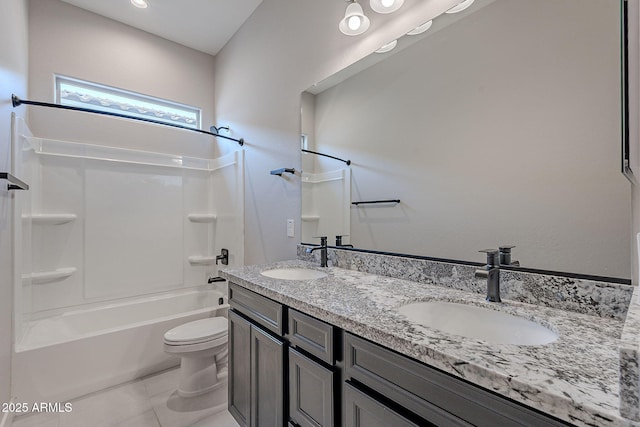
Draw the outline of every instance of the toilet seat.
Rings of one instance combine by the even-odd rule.
[[[172,329],[165,333],[164,338],[165,344],[175,346],[183,346],[206,343],[211,341],[226,342],[226,337],[228,333],[227,319],[223,317],[212,317],[191,322],[184,324]]]

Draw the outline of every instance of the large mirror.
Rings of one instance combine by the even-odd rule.
[[[318,243],[314,236],[327,235],[332,245],[336,235],[347,235],[341,242],[364,249],[466,261],[483,261],[482,249],[514,244],[513,256],[526,268],[629,279],[631,275],[631,185],[620,172],[622,127],[621,112],[621,9],[618,1],[588,0],[476,0],[470,8],[456,15],[442,14],[425,33],[400,37],[394,51],[374,54],[309,89],[302,96],[302,147],[353,161],[350,166],[334,159],[303,153],[302,243]],[[400,203],[351,204],[360,201],[396,200]]]

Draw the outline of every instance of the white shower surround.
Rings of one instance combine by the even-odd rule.
[[[226,303],[226,286],[206,285],[207,277],[217,274],[216,256],[223,247],[230,250],[229,265],[242,265],[244,261],[243,184],[244,151],[239,150],[214,159],[188,157],[33,137],[23,120],[14,118],[13,139],[15,171],[30,185],[30,190],[16,194],[14,217],[14,343],[12,395],[24,401],[34,402],[70,399],[179,364],[179,359],[163,354],[163,333],[183,323],[219,314],[219,297]]]
[[[16,307],[20,322],[55,314],[54,310],[202,285],[211,275],[217,275],[216,255],[224,248],[229,250],[231,265],[243,263],[243,150],[236,151],[215,159],[204,159],[33,137],[24,123],[16,123],[14,161],[24,178],[32,186],[28,192],[20,194],[16,204],[16,252],[21,254],[15,266],[21,277],[16,279]],[[19,343],[22,330],[17,324],[16,330]]]

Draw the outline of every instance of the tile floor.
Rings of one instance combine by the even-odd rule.
[[[178,396],[176,390],[178,370],[173,369],[72,400],[72,411],[67,413],[44,413],[15,418],[12,427],[185,427],[239,427],[227,409],[227,387],[225,386],[199,397],[184,399]]]

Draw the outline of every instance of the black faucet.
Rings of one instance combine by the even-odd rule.
[[[487,263],[483,268],[475,270],[475,277],[487,279],[487,291],[486,300],[492,302],[501,302],[500,293],[500,277],[499,275],[500,271],[499,266],[497,263],[497,258],[500,251],[493,249],[487,249],[479,251],[487,254]]]
[[[342,242],[342,238],[347,236],[349,235],[336,235],[336,241],[335,246],[339,248],[344,248],[346,247],[353,248],[353,245],[349,244],[343,244]]]
[[[328,248],[327,243],[327,237],[325,236],[321,236],[323,237],[320,237],[321,242],[320,246],[312,248],[308,248],[306,249],[306,253],[311,253],[318,249],[321,250],[321,267],[327,267],[328,265],[327,248]]]
[[[512,255],[511,250],[516,247],[508,245],[509,246],[500,246],[499,249],[500,252],[499,257],[499,264],[502,266],[520,266],[520,262],[512,259]]]

